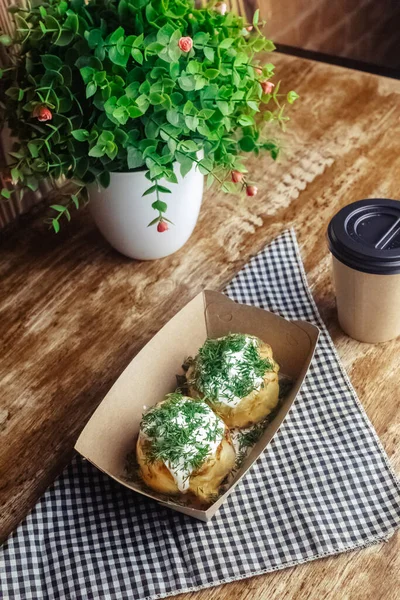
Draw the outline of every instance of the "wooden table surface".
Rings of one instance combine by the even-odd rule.
[[[330,272],[330,264],[324,236],[328,221],[340,207],[363,197],[400,197],[400,82],[355,71],[278,54],[275,59],[286,89],[296,89],[302,99],[292,107],[290,130],[284,138],[284,156],[277,164],[266,158],[251,159],[250,165],[259,184],[259,195],[241,201],[213,190],[207,191],[199,222],[191,239],[183,249],[171,257],[149,263],[130,261],[111,249],[95,229],[85,211],[78,215],[67,229],[56,237],[43,230],[41,215],[27,219],[15,233],[5,235],[0,252],[0,333],[2,345],[0,368],[0,501],[1,537],[5,540],[70,458],[74,442],[89,417],[122,370],[154,333],[204,287],[222,289],[247,261],[285,228],[295,226],[308,278],[319,309],[360,398],[396,470],[400,469],[399,384],[400,340],[374,346],[359,343],[346,337],[338,328]],[[395,535],[386,543],[247,580],[180,596],[180,600],[251,600],[318,599],[363,600],[394,599],[399,581],[400,537]]]

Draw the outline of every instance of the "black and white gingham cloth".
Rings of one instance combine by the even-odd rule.
[[[234,300],[268,309],[289,319],[305,319],[319,326],[322,334],[308,377],[286,420],[270,445],[212,520],[206,524],[169,510],[124,488],[77,456],[72,463],[50,488],[3,548],[1,556],[0,596],[5,599],[30,600],[98,600],[153,599],[264,573],[385,540],[391,536],[400,522],[400,488],[383,449],[340,363],[308,289],[294,233],[286,232],[252,260],[233,280],[225,292]]]

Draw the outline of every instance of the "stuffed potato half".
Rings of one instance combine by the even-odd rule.
[[[174,495],[192,493],[202,502],[210,502],[217,493],[222,482],[234,466],[236,457],[227,426],[209,407],[205,402],[177,394],[170,394],[166,399],[154,406],[143,416],[136,448],[141,477],[147,486],[158,492]]]
[[[229,428],[243,428],[259,422],[266,418],[277,405],[279,396],[279,384],[278,379],[279,365],[274,361],[271,347],[256,337],[242,334],[232,334],[218,339],[208,339],[199,351],[198,355],[192,360],[186,375],[188,384],[189,396],[204,399],[223,420]]]

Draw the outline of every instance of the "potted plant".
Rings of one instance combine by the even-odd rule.
[[[11,48],[10,63],[2,72],[1,96],[5,121],[18,141],[11,155],[10,178],[18,193],[36,189],[40,180],[68,178],[75,188],[60,204],[52,205],[54,213],[49,223],[57,233],[61,223],[90,198],[91,211],[99,228],[112,245],[126,255],[142,259],[157,258],[172,253],[185,243],[195,226],[201,202],[204,175],[209,186],[216,180],[225,192],[255,194],[258,190],[247,174],[242,154],[267,150],[275,160],[280,149],[271,135],[271,125],[285,125],[284,102],[294,102],[298,94],[290,90],[284,97],[270,80],[274,73],[274,66],[265,60],[265,53],[274,50],[274,44],[262,35],[257,10],[251,25],[241,17],[228,11],[225,3],[212,3],[204,8],[196,8],[192,0],[28,0],[28,8],[11,6],[16,28],[14,39],[2,34],[0,41]],[[6,187],[1,193],[7,200],[14,191]]]

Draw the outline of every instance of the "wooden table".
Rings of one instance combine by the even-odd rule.
[[[253,159],[250,165],[261,189],[257,196],[242,201],[215,191],[208,191],[195,233],[184,249],[172,256],[156,262],[142,263],[128,260],[111,249],[98,234],[85,211],[77,215],[70,227],[56,237],[42,231],[42,216],[30,217],[17,232],[5,236],[0,253],[0,326],[2,345],[0,368],[0,472],[0,511],[3,540],[16,526],[71,457],[73,444],[88,418],[127,363],[168,319],[205,287],[222,289],[247,261],[285,228],[295,226],[312,292],[356,390],[396,469],[400,467],[399,398],[400,340],[372,347],[347,338],[338,327],[330,275],[330,264],[324,236],[328,221],[341,206],[363,197],[400,197],[400,82],[288,56],[276,55],[276,61],[287,90],[296,89],[302,98],[293,108],[289,134],[283,139],[285,155],[276,165],[267,158]],[[328,598],[345,600],[394,599],[398,583],[400,538],[397,534],[387,543],[220,587],[180,596],[181,600],[205,600],[231,598],[242,600]]]

